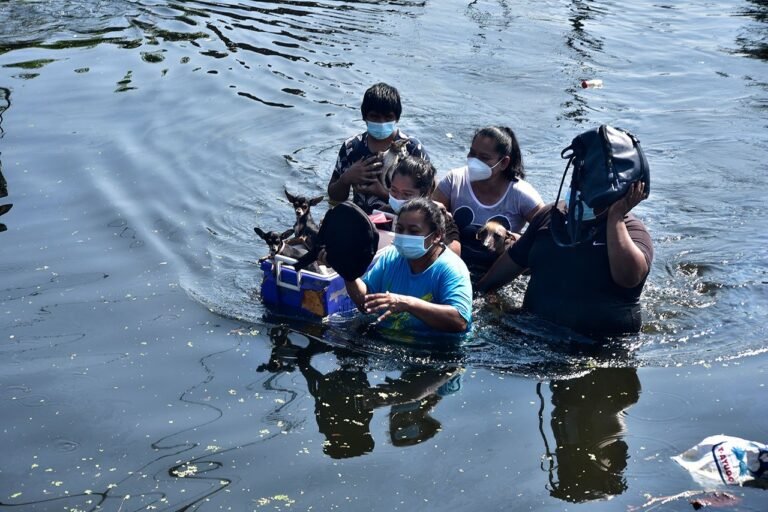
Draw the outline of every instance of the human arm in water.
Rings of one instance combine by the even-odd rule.
[[[649,266],[645,256],[631,238],[624,221],[624,216],[645,198],[645,184],[641,182],[635,182],[624,197],[615,202],[609,207],[607,216],[606,239],[611,276],[613,281],[618,285],[625,288],[632,288],[640,284],[649,272]]]
[[[494,291],[509,283],[519,276],[525,269],[513,261],[509,254],[509,252],[505,250],[497,259],[486,273],[478,282],[474,288],[479,292],[485,292]]]
[[[382,164],[377,154],[368,157],[364,157],[355,162],[345,171],[339,175],[334,174],[328,186],[328,195],[330,200],[340,202],[347,200],[352,186],[358,186],[360,190],[366,193],[373,193],[381,197],[383,186],[382,187],[379,180],[380,168]],[[383,199],[386,199],[388,194],[385,190]],[[375,187],[378,182],[379,187]]]
[[[436,304],[414,297],[386,292],[369,294],[365,282],[359,278],[352,281],[345,280],[345,286],[350,297],[356,304],[359,310],[368,313],[381,313],[376,321],[382,321],[393,313],[406,312],[411,314],[418,318],[430,327],[437,330],[448,332],[464,332],[467,327],[467,322],[455,307],[450,305]]]

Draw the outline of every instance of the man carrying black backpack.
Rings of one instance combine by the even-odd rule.
[[[639,298],[651,267],[653,247],[650,235],[641,221],[629,212],[648,196],[650,185],[648,165],[638,140],[631,134],[623,130],[604,125],[577,136],[571,145],[563,151],[563,157],[569,159],[556,202],[546,207],[535,217],[522,237],[497,260],[476,286],[477,291],[489,291],[497,289],[513,280],[526,269],[530,269],[530,277],[523,304],[523,309],[587,335],[611,336],[638,332],[642,325]],[[564,201],[559,201],[568,167],[573,162],[574,169],[569,191],[563,194]]]

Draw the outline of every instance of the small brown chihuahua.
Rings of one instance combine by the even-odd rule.
[[[497,221],[489,220],[484,226],[477,231],[476,236],[477,240],[481,241],[483,246],[491,252],[496,254],[501,255],[505,249],[509,248],[520,236],[509,231]]]

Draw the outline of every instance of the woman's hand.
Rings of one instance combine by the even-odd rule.
[[[369,294],[365,296],[364,305],[364,309],[366,313],[376,313],[384,311],[377,319],[377,323],[383,320],[393,313],[409,311],[414,297],[386,292],[382,293]]]
[[[609,216],[613,216],[622,218],[643,200],[646,199],[645,190],[645,183],[639,181],[632,184],[625,196],[613,203],[609,208]]]

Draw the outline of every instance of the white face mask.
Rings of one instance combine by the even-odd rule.
[[[428,247],[425,247],[425,241],[427,237],[431,236],[434,232],[425,236],[401,234],[396,233],[394,237],[393,244],[400,255],[409,260],[414,260],[422,257],[431,249],[434,244],[432,244]]]
[[[490,166],[478,159],[473,157],[467,157],[467,163],[469,180],[472,182],[485,180],[491,177],[493,173],[493,169],[501,162],[501,160],[492,166]]]
[[[408,200],[408,199],[401,200],[394,198],[390,193],[388,202],[394,213],[399,213],[399,212],[402,207]]]

